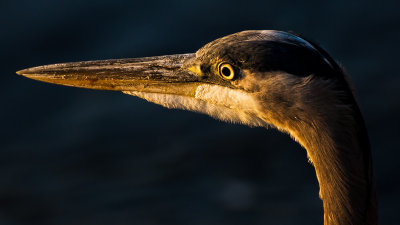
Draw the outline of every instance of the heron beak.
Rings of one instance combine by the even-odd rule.
[[[195,58],[195,54],[190,54],[182,54],[161,56],[126,59],[117,59],[79,62],[66,63],[47,65],[30,68],[18,71],[17,74],[33,79],[51,83],[69,86],[102,90],[131,91],[185,95],[188,96],[193,95],[194,90],[200,77],[186,68],[188,63]]]

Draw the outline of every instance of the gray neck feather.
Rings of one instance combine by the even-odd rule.
[[[320,187],[320,196],[323,201],[325,225],[377,225],[377,208],[375,193],[375,184],[373,174],[370,149],[368,137],[360,111],[351,91],[343,89],[342,85],[331,81],[313,77],[299,78],[286,73],[266,79],[260,88],[268,86],[268,90],[261,90],[263,106],[268,116],[264,119],[279,129],[287,132],[307,150],[308,156],[315,168],[317,177]]]
[[[356,130],[349,128],[347,124],[336,124],[329,122],[321,122],[315,121],[314,125],[298,127],[298,138],[306,148],[309,156],[315,168],[320,187],[320,196],[323,201],[325,225],[364,224],[377,224],[375,189],[373,180],[371,159],[369,150],[363,142],[368,142],[367,139],[360,140]],[[352,126],[355,122],[349,120],[348,122]]]
[[[328,84],[323,80],[313,79],[315,80],[307,80],[307,86],[299,85],[299,88],[314,87],[313,91],[322,89],[321,93],[301,97],[309,100],[303,106],[305,110],[297,113],[298,119],[293,121],[291,125],[293,131],[298,140],[306,149],[309,157],[315,168],[320,187],[320,196],[323,201],[324,211],[324,225],[359,225],[363,224],[377,225],[377,215],[375,189],[375,184],[373,174],[370,147],[368,137],[360,111],[351,92],[336,91],[335,85]],[[310,91],[302,90],[302,93],[311,93]]]

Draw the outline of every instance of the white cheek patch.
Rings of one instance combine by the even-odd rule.
[[[124,91],[125,94],[133,95],[163,106],[169,108],[188,110],[207,114],[214,118],[228,122],[244,124],[250,126],[268,126],[263,120],[258,117],[258,113],[256,101],[249,95],[242,91],[223,87],[215,85],[210,85],[206,84],[198,86],[194,98],[185,96],[167,94],[139,92],[133,91]]]
[[[208,102],[212,104],[218,105],[233,109],[239,109],[250,112],[255,110],[257,105],[254,99],[249,95],[245,92],[240,90],[223,87],[222,86],[205,84],[206,85],[199,85],[196,90],[195,98],[201,100]]]

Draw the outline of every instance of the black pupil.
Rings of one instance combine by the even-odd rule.
[[[222,74],[225,76],[229,77],[231,74],[231,70],[229,69],[230,68],[224,67],[222,69]]]

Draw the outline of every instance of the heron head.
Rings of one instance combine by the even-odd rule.
[[[225,121],[241,123],[252,126],[262,126],[273,125],[284,130],[288,122],[294,120],[301,120],[306,107],[318,107],[315,102],[308,99],[307,93],[314,93],[316,88],[313,80],[318,79],[322,80],[333,77],[333,66],[330,58],[315,45],[296,35],[280,31],[245,31],[226,36],[208,43],[195,53],[128,59],[91,61],[71,63],[65,63],[42,66],[22,70],[17,73],[30,78],[47,82],[71,86],[96,89],[122,91],[127,94],[134,95],[169,108],[176,108],[200,112]],[[320,94],[324,94],[320,87]]]

